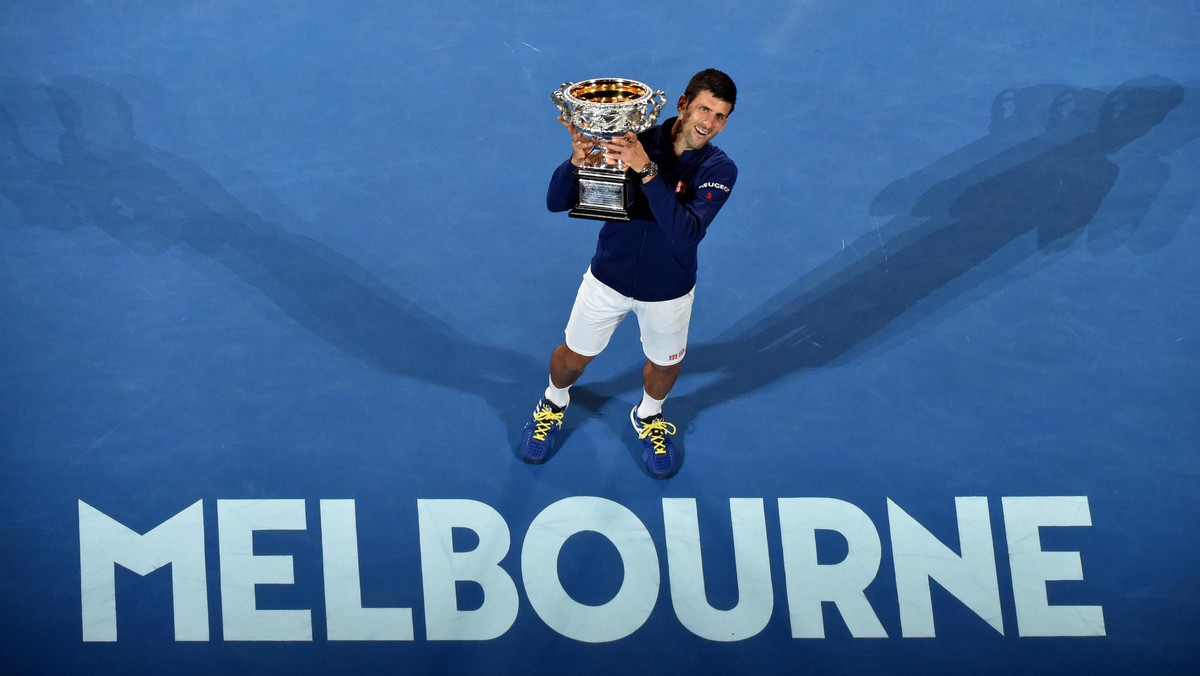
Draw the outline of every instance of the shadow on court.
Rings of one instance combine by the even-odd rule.
[[[1200,137],[1200,111],[1195,88],[1149,77],[1108,90],[1049,85],[1006,91],[996,98],[989,135],[886,187],[871,206],[871,214],[892,219],[800,278],[711,343],[694,345],[683,374],[710,376],[699,389],[672,399],[672,416],[684,424],[706,408],[764,387],[801,370],[829,365],[899,335],[969,289],[1035,255],[1053,256],[1087,233],[1087,247],[1096,254],[1122,245],[1139,254],[1171,242],[1198,199],[1195,189],[1172,194],[1170,217],[1144,228],[1142,219],[1173,176],[1163,159]],[[335,250],[259,217],[193,162],[136,140],[130,104],[114,89],[89,79],[59,76],[44,87],[61,130],[58,163],[38,156],[22,142],[21,131],[2,105],[37,88],[6,86],[0,93],[0,190],[19,210],[26,224],[64,231],[91,224],[135,252],[149,257],[182,246],[223,266],[312,333],[375,369],[480,396],[507,426],[514,443],[544,382],[546,366],[509,348],[470,340]],[[582,413],[603,414],[617,435],[628,437],[627,403],[615,396],[640,387],[640,364],[611,379],[576,386],[569,429],[582,423]]]
[[[95,226],[131,250],[147,256],[158,255],[180,246],[217,262],[311,332],[375,369],[482,396],[513,430],[519,430],[537,398],[534,384],[543,378],[544,366],[505,347],[476,343],[399,294],[360,265],[327,246],[266,221],[232,196],[215,178],[190,161],[136,140],[130,105],[115,89],[78,76],[55,77],[41,92],[27,86],[6,88],[7,94],[47,94],[57,119],[44,122],[62,126],[58,147],[61,162],[48,161],[26,148],[14,118],[0,106],[0,189],[19,210],[26,224],[65,232],[86,225]]]
[[[1168,245],[1197,203],[1196,190],[1175,192],[1168,219],[1158,215],[1155,228],[1142,225],[1144,217],[1172,176],[1163,158],[1200,138],[1200,90],[1153,77],[1126,83],[1110,91],[1062,86],[1042,86],[1002,92],[995,100],[989,135],[886,187],[871,205],[872,216],[893,216],[884,226],[866,235],[750,313],[716,341],[691,347],[683,374],[709,376],[697,390],[671,399],[671,417],[685,424],[705,409],[754,391],[804,369],[827,366],[870,349],[902,333],[946,306],[952,299],[1035,255],[1054,256],[1088,233],[1087,248],[1096,254],[1123,245],[1140,254]],[[590,388],[589,407],[608,408],[610,399],[639,385],[637,371],[633,370]],[[609,413],[616,433],[627,424],[618,413],[623,403]],[[1195,175],[1175,178],[1194,185]]]

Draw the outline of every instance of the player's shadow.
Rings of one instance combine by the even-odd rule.
[[[758,389],[801,369],[825,366],[891,339],[943,308],[950,300],[1036,254],[1051,255],[1067,247],[1091,226],[1103,223],[1090,237],[1094,244],[1122,239],[1134,250],[1150,250],[1169,242],[1195,204],[1196,192],[1188,189],[1191,203],[1178,204],[1152,228],[1142,218],[1167,181],[1170,171],[1161,158],[1200,137],[1196,89],[1186,90],[1189,105],[1162,124],[1186,100],[1184,87],[1157,77],[1124,84],[1107,93],[1091,89],[1044,87],[1006,92],[997,99],[990,137],[885,188],[872,206],[873,214],[896,214],[888,224],[862,238],[847,250],[867,253],[847,263],[845,251],[820,269],[804,276],[713,342],[689,350],[688,373],[710,374],[705,384],[672,404],[682,419],[691,419],[701,410]],[[1006,148],[1036,118],[1047,121],[1041,133]],[[1112,198],[1120,198],[1116,207],[1102,208]]]
[[[1003,92],[995,101],[989,135],[886,187],[871,205],[872,215],[892,218],[786,288],[712,342],[692,345],[671,408],[671,418],[689,422],[705,409],[759,389],[802,370],[830,365],[893,339],[945,307],[951,300],[1034,255],[1053,256],[1088,231],[1088,247],[1098,253],[1123,243],[1136,253],[1152,250],[1170,242],[1196,204],[1195,183],[1172,193],[1173,204],[1147,224],[1144,217],[1170,178],[1170,168],[1162,159],[1200,138],[1200,91],[1158,78],[1146,78],[1107,91],[1052,85]],[[591,387],[590,398],[617,432],[628,425],[617,409],[616,396],[636,387],[638,372],[631,370]]]
[[[1110,92],[1050,85],[1006,92],[997,97],[988,136],[883,189],[871,212],[894,218],[773,297],[715,341],[691,347],[684,377],[701,376],[704,383],[673,398],[672,417],[686,422],[708,407],[760,388],[803,369],[824,366],[895,337],[942,308],[951,299],[1038,252],[1054,254],[1088,230],[1088,247],[1099,253],[1122,243],[1139,252],[1169,243],[1197,201],[1195,189],[1171,192],[1172,205],[1146,225],[1143,218],[1172,177],[1164,157],[1188,147],[1200,134],[1195,90],[1155,78],[1123,85]],[[129,104],[113,89],[84,78],[62,76],[45,88],[63,131],[58,143],[59,163],[39,156],[23,145],[19,128],[0,103],[0,189],[21,213],[23,222],[64,231],[93,224],[132,250],[151,256],[181,245],[223,266],[304,327],[375,369],[481,396],[508,427],[510,441],[517,437],[545,373],[545,365],[506,347],[472,341],[333,249],[259,217],[193,162],[135,140]],[[615,395],[637,387],[639,368],[599,383],[583,383],[573,391],[573,409],[602,415],[619,437],[628,436],[628,402],[617,403]]]
[[[489,403],[515,439],[537,396],[529,384],[544,379],[545,366],[503,346],[484,345],[470,339],[398,293],[359,264],[321,243],[265,220],[232,196],[215,178],[190,161],[135,139],[130,105],[117,91],[103,84],[80,77],[57,77],[39,93],[49,97],[56,119],[44,121],[63,127],[58,143],[59,163],[34,154],[23,142],[16,120],[0,104],[0,190],[18,209],[25,224],[65,231],[84,225],[94,225],[130,249],[149,257],[182,246],[223,266],[305,328],[373,368],[429,383],[476,394]],[[30,86],[10,84],[6,92],[30,96]]]

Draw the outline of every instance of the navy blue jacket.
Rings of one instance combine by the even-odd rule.
[[[695,286],[697,273],[697,248],[709,225],[729,196],[737,177],[737,167],[726,154],[710,142],[700,149],[675,157],[670,136],[676,117],[641,132],[638,137],[650,158],[659,166],[659,175],[642,185],[642,193],[630,207],[631,223],[606,221],[600,231],[596,251],[591,263],[592,275],[624,296],[647,302],[668,300],[684,296]],[[548,189],[547,206],[551,212],[565,211],[576,207],[578,183],[569,159],[555,170]]]

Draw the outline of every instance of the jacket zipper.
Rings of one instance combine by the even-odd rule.
[[[634,277],[631,292],[631,297],[637,297],[638,283],[640,276],[640,272],[643,265],[645,242],[647,234],[648,226],[644,224],[639,250],[639,254],[637,260],[637,265],[635,266]]]

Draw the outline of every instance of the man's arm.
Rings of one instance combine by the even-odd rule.
[[[578,182],[574,173],[575,165],[569,160],[563,162],[552,175],[547,193],[547,208],[552,212],[559,212],[566,211],[574,207],[578,201]]]
[[[578,183],[575,179],[574,169],[588,163],[590,154],[596,143],[582,134],[573,125],[560,116],[558,120],[570,133],[572,140],[572,154],[570,159],[559,166],[552,175],[547,195],[547,207],[552,212],[566,211],[574,207],[578,200]]]
[[[657,176],[644,183],[642,187],[656,220],[676,249],[684,249],[695,245],[703,238],[708,227],[728,198],[737,178],[737,169],[733,162],[727,160],[697,173],[696,179],[698,183],[690,200],[684,203],[678,201],[674,192],[675,186],[670,185],[661,177]]]
[[[675,186],[669,184],[659,175],[644,180],[642,187],[657,222],[677,250],[689,248],[696,245],[705,235],[707,228],[729,196],[737,178],[737,167],[732,161],[723,156],[722,161],[703,167],[696,175],[697,186],[690,200],[681,204],[675,194]],[[610,155],[620,158],[632,169],[639,172],[650,162],[649,156],[636,135],[631,132],[613,139],[608,144]]]

